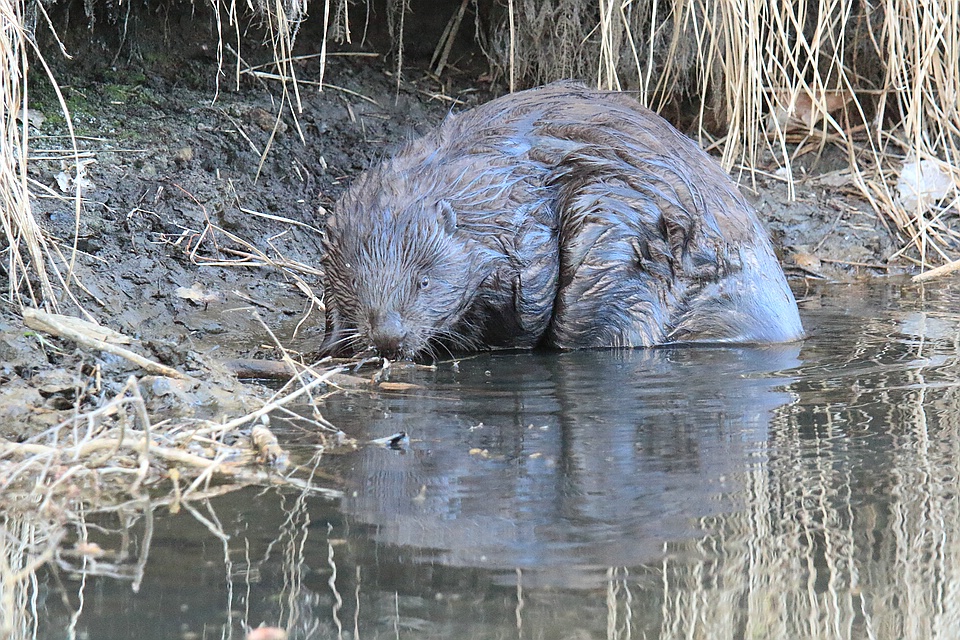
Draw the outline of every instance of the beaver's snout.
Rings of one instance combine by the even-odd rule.
[[[370,313],[369,328],[366,333],[369,339],[380,355],[389,359],[397,359],[402,355],[407,334],[407,330],[399,314],[394,311],[377,310]]]

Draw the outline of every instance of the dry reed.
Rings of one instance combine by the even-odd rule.
[[[30,36],[24,28],[24,6],[22,2],[10,0],[0,0],[0,130],[0,217],[6,242],[3,248],[3,268],[7,281],[7,295],[10,300],[22,304],[25,296],[34,307],[40,304],[54,305],[56,299],[46,268],[44,239],[31,209],[27,173],[29,122],[27,79]]]
[[[236,419],[223,421],[187,420],[155,422],[149,414],[138,378],[131,376],[124,387],[108,401],[23,442],[0,441],[0,495],[4,496],[0,521],[0,638],[31,637],[36,624],[37,571],[45,564],[55,561],[63,568],[87,575],[104,575],[132,581],[135,591],[142,579],[150,544],[149,535],[142,543],[142,554],[131,564],[103,561],[90,563],[101,550],[85,541],[86,519],[95,514],[133,512],[151,520],[151,510],[162,507],[174,512],[183,509],[207,523],[191,504],[249,486],[278,486],[299,491],[301,495],[339,496],[339,492],[316,484],[315,477],[322,446],[307,469],[292,463],[267,426],[267,416],[324,384],[339,370],[319,372],[302,371],[297,380],[298,389],[291,392],[289,385],[258,409]],[[63,549],[64,540],[73,541],[73,550]],[[313,423],[318,432],[327,428],[324,424]]]

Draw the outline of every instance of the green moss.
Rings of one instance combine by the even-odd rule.
[[[90,100],[86,94],[82,91],[71,88],[67,88],[65,94],[67,107],[71,114],[75,118],[81,115],[89,115],[97,110],[90,104]]]
[[[31,108],[41,111],[49,122],[52,118],[55,111],[61,123],[63,120],[58,99],[56,93],[46,77],[40,74],[32,73],[30,79],[28,90],[28,95]],[[38,74],[41,76],[42,80],[37,79]]]
[[[138,146],[149,138],[143,132],[138,129],[130,128],[127,124],[118,122],[114,126],[115,132],[113,136],[117,143],[127,146]]]
[[[57,127],[64,125],[67,121],[59,109],[55,110],[45,109],[37,109],[40,110],[44,117],[44,121],[46,125]],[[35,106],[31,108],[38,108]]]
[[[135,95],[136,90],[135,86],[115,84],[106,84],[101,87],[102,96],[107,101],[115,103],[125,103],[129,101],[132,95]]]

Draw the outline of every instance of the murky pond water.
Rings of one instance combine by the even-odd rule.
[[[361,441],[406,431],[411,440],[399,449],[375,446],[321,460],[328,484],[346,491],[343,500],[270,491],[235,493],[212,501],[204,511],[132,517],[127,530],[132,557],[149,548],[142,578],[87,577],[78,616],[79,575],[48,576],[38,604],[41,638],[66,638],[68,626],[85,638],[243,638],[243,624],[286,626],[292,638],[888,638],[956,637],[960,629],[960,282],[923,288],[896,282],[827,287],[808,293],[802,306],[810,337],[803,344],[773,348],[695,348],[621,352],[486,355],[398,377],[423,389],[396,395],[341,394],[326,400],[325,417]],[[296,454],[308,460],[312,435],[293,430],[287,435]]]

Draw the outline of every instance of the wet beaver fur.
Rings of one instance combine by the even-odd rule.
[[[491,348],[533,348],[639,347],[678,342],[758,343],[791,341],[803,336],[797,306],[765,232],[753,211],[715,161],[661,118],[624,94],[594,91],[576,83],[562,82],[506,96],[446,119],[436,131],[410,143],[391,159],[365,172],[341,198],[327,222],[324,261],[327,289],[328,348],[336,351],[373,349],[389,358],[403,358]]]

